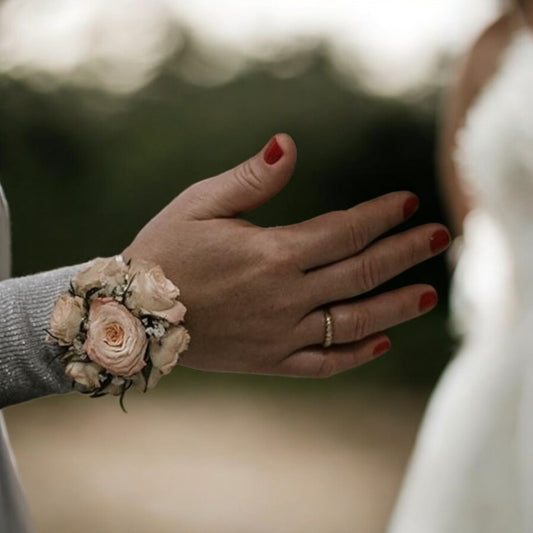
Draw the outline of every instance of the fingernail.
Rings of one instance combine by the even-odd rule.
[[[407,200],[404,205],[404,218],[407,219],[411,218],[418,209],[419,207],[419,199],[415,196],[413,196],[408,199]]]
[[[438,301],[438,297],[436,291],[431,291],[424,293],[421,297],[419,301],[419,312],[425,312],[435,307]]]
[[[270,142],[267,147],[265,151],[263,156],[264,160],[267,164],[272,165],[276,163],[283,156],[283,152],[280,146],[277,141],[275,136]]]
[[[433,253],[437,253],[442,251],[448,247],[450,243],[450,237],[449,233],[445,230],[437,230],[432,236],[430,240],[430,248]]]
[[[375,346],[373,353],[375,357],[382,355],[390,350],[391,346],[391,344],[390,340],[384,340]]]

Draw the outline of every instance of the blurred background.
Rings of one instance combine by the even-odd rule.
[[[12,210],[14,275],[24,275],[120,252],[152,216],[188,185],[235,165],[260,149],[276,131],[291,133],[299,148],[299,160],[293,180],[279,196],[248,217],[259,225],[288,224],[334,209],[342,209],[390,190],[409,189],[421,196],[421,208],[413,223],[445,220],[436,182],[435,151],[442,97],[460,58],[478,33],[503,8],[498,0],[293,0],[286,2],[271,0],[91,0],[6,0],[0,4],[0,177]],[[455,347],[447,326],[447,270],[442,257],[419,267],[386,286],[425,281],[439,288],[440,306],[428,316],[390,331],[394,349],[384,358],[353,372],[325,381],[206,374],[180,368],[147,397],[130,392],[125,416],[114,398],[50,398],[7,409],[6,416],[37,532],[73,531],[296,532],[382,532],[391,511],[427,398]]]

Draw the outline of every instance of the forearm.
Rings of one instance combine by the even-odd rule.
[[[68,290],[70,279],[86,264],[80,264],[33,275],[7,280],[0,283],[0,408],[46,395],[63,393],[71,391],[71,381],[65,376],[62,364],[58,359],[59,348],[45,343],[45,330],[48,326],[53,304],[59,295]]]

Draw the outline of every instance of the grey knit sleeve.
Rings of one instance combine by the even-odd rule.
[[[0,282],[0,408],[43,396],[69,392],[71,388],[70,380],[65,376],[61,362],[57,358],[59,348],[44,342],[45,334],[44,329],[48,327],[53,305],[60,294],[68,290],[70,279],[88,263],[84,263],[24,277],[15,278]]]

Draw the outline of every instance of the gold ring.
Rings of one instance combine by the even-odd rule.
[[[328,308],[324,308],[323,313],[324,311],[324,335],[323,348],[329,348],[333,344],[333,340],[334,326],[332,316]]]

